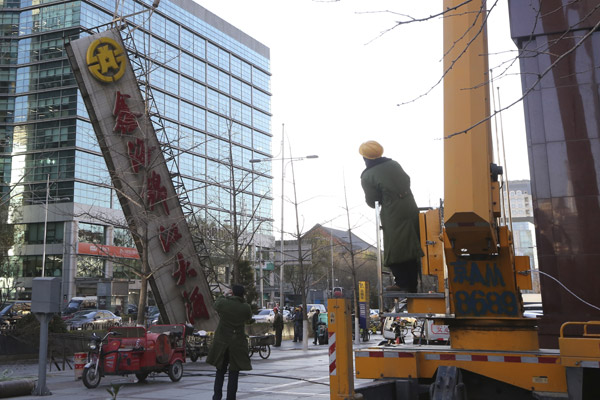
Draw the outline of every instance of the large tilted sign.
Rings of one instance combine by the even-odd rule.
[[[191,239],[191,235],[172,182],[152,124],[144,110],[144,102],[118,30],[111,30],[71,42],[67,50],[71,64],[123,210],[141,256],[146,246],[153,288],[158,292],[159,306],[166,314],[169,323],[191,322],[197,329],[214,330],[218,322],[218,317],[214,310],[212,299],[202,266]]]

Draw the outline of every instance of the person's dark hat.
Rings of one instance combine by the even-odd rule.
[[[244,295],[245,290],[243,286],[239,285],[233,285],[232,288],[232,294],[235,296],[239,297],[243,297]]]

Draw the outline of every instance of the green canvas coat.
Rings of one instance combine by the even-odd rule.
[[[214,335],[213,342],[206,359],[207,363],[214,366],[218,369],[223,369],[224,358],[226,350],[229,350],[229,371],[251,370],[252,368],[248,350],[248,343],[245,331],[245,324],[253,322],[252,317],[252,312],[249,304],[245,303],[242,298],[234,296],[227,297],[219,297],[214,304],[215,309],[219,315],[220,320]]]
[[[410,188],[410,178],[404,171],[399,163],[390,159],[386,159],[370,168],[365,169],[361,175],[361,184],[364,190],[366,203],[371,207],[375,208],[375,201],[379,202],[381,209],[380,216],[383,233],[384,251],[384,265],[388,266],[423,257],[419,235],[419,211]]]

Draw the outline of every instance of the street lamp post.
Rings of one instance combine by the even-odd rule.
[[[281,193],[281,225],[280,248],[280,307],[285,306],[285,300],[283,280],[284,274],[284,197],[285,169],[290,162],[299,161],[306,159],[314,159],[318,158],[318,155],[309,155],[301,157],[292,157],[284,158],[284,137],[282,137],[281,148],[281,158],[274,158],[252,159],[249,160],[250,163],[254,163],[269,162],[281,160],[282,164]]]
[[[45,213],[44,226],[43,249],[42,268],[42,272],[41,276],[44,277],[45,275],[46,248],[47,232],[48,207],[49,197],[49,184],[50,174],[47,174],[46,196],[45,201]]]

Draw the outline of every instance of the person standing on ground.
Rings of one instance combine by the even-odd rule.
[[[360,146],[359,152],[363,157],[367,168],[361,173],[361,184],[363,188],[367,205],[374,209],[376,200],[380,204],[381,208],[380,214],[383,233],[384,251],[384,265],[389,268],[394,276],[395,284],[386,288],[387,291],[397,291],[409,293],[417,293],[418,269],[420,265],[420,258],[424,255],[420,243],[419,220],[419,211],[410,188],[410,178],[396,161],[383,156],[383,148],[377,141],[367,141]]]
[[[297,307],[297,308],[293,318],[294,322],[294,338],[293,342],[298,342],[296,341],[302,342],[303,338],[303,311],[302,306]]]
[[[282,336],[282,332],[284,325],[283,317],[281,313],[280,314],[277,307],[275,307],[274,310],[274,316],[273,327],[275,331],[275,342],[274,347],[279,347],[281,346]]]
[[[314,339],[313,344],[317,345],[318,343],[318,332],[319,316],[320,312],[317,308],[312,317],[312,327],[314,334]]]
[[[220,320],[214,335],[213,342],[206,359],[207,363],[216,367],[217,371],[215,379],[213,400],[221,400],[225,373],[229,370],[226,400],[235,400],[238,384],[239,370],[252,370],[248,349],[248,344],[245,329],[245,324],[254,322],[250,305],[244,302],[244,287],[239,285],[233,285],[230,295],[218,298],[214,304],[215,309],[219,315]]]

